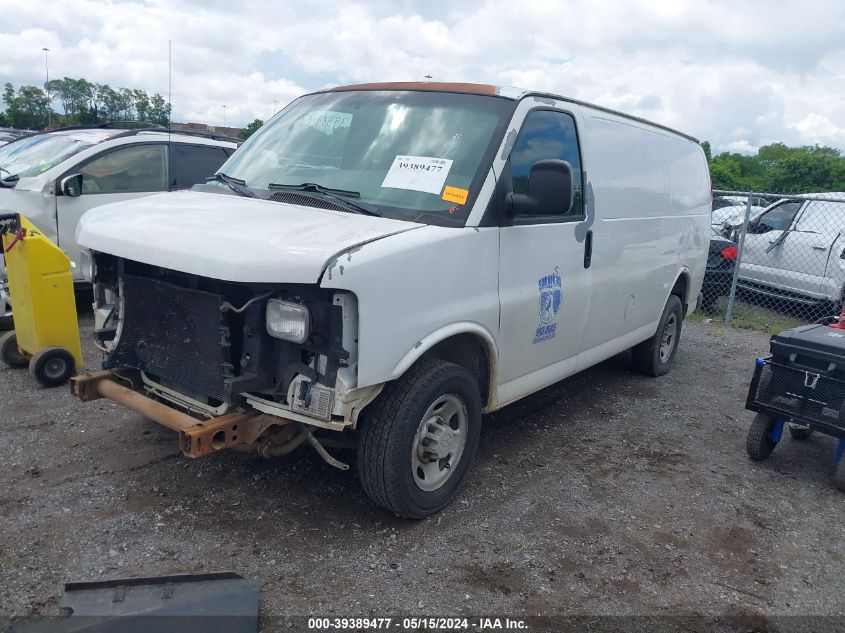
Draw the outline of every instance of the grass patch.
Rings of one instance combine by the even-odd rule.
[[[740,301],[735,301],[731,324],[732,328],[753,330],[769,334],[775,334],[787,329],[808,323],[807,319],[802,319],[765,307]],[[725,301],[721,300],[710,309],[697,310],[688,318],[694,322],[719,324],[724,326],[726,314]]]

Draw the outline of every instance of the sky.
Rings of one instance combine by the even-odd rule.
[[[641,116],[710,141],[715,151],[750,152],[777,140],[791,145],[826,144],[845,150],[845,4],[842,0],[696,1],[672,0],[531,0],[326,1],[136,0],[0,0],[0,83],[44,85],[45,47],[49,48],[50,78],[71,77],[168,94],[168,40],[172,40],[173,120],[223,125],[224,113],[227,124],[242,126],[256,118],[265,120],[299,94],[334,85],[374,81],[424,80],[493,83],[561,94]]]

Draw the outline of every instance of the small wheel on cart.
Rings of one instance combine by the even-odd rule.
[[[776,442],[773,440],[772,435],[776,425],[776,420],[767,415],[762,413],[758,413],[752,422],[747,435],[746,448],[748,456],[755,461],[762,461],[768,458],[776,447]]]
[[[845,493],[845,458],[842,458],[837,465],[834,480],[835,487],[841,492]]]
[[[807,425],[802,425],[791,423],[789,425],[789,431],[792,438],[797,441],[804,441],[809,439],[812,434],[812,428]]]
[[[45,387],[55,387],[66,383],[76,372],[76,362],[72,354],[66,349],[59,347],[50,347],[41,350],[34,355],[29,364],[30,373]]]
[[[11,368],[24,368],[28,366],[30,360],[19,350],[15,331],[10,331],[0,336],[0,360]]]

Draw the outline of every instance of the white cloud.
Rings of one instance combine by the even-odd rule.
[[[757,152],[760,147],[752,145],[745,139],[734,141],[718,146],[716,151],[724,151],[747,154],[753,154]]]
[[[253,1],[237,6],[221,0],[153,0],[130,2],[87,0],[30,0],[5,9],[0,31],[0,82],[43,83],[43,46],[50,47],[51,76],[83,76],[97,82],[136,87],[167,94],[167,40],[173,40],[173,117],[220,124],[226,104],[228,121],[240,124],[272,114],[274,100],[282,105],[300,93],[334,84],[364,81],[421,79],[428,73],[435,79],[497,83],[561,93],[640,115],[678,128],[712,142],[714,148],[753,148],[778,139],[788,143],[826,143],[845,149],[845,4],[838,0],[765,2],[614,0],[598,3],[587,0],[520,2],[509,0],[470,0],[464,3],[399,1],[297,2]]]
[[[845,145],[845,127],[838,126],[831,121],[829,117],[816,113],[811,113],[802,120],[792,126],[800,132],[803,138],[807,139],[812,143],[817,143],[821,144],[826,143],[837,145],[841,147]]]

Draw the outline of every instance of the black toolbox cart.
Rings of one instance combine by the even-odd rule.
[[[773,336],[770,342],[771,357],[757,359],[754,375],[748,393],[746,408],[757,413],[748,432],[746,446],[749,457],[758,462],[769,457],[781,438],[786,423],[794,439],[804,440],[814,431],[835,437],[839,440],[835,455],[837,466],[835,478],[836,487],[845,493],[845,462],[842,458],[845,450],[845,327],[836,322],[831,325],[812,324],[790,329]]]

